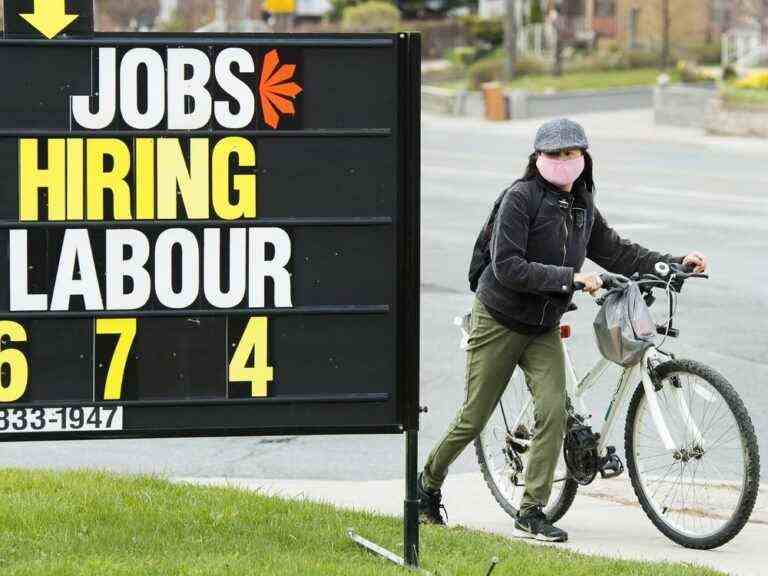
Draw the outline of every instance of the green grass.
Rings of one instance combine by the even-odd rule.
[[[652,85],[656,83],[661,70],[654,68],[637,68],[637,69],[603,71],[575,72],[565,73],[558,77],[546,74],[525,75],[505,84],[508,89],[518,89],[536,93],[544,92],[549,90],[560,91],[585,90],[601,90],[627,87]],[[466,89],[467,80],[458,80],[445,83],[440,85],[447,88]],[[671,82],[679,82],[679,73],[671,68],[668,72]]]
[[[760,89],[752,89],[738,88],[728,85],[722,88],[722,95],[725,102],[730,105],[743,106],[751,106],[768,107],[768,90]]]
[[[347,538],[345,529],[352,526],[361,534],[401,554],[402,520],[367,513],[342,511],[326,504],[285,500],[228,488],[207,488],[176,484],[145,476],[127,477],[88,471],[57,473],[0,470],[0,569],[3,575],[54,575],[73,574],[103,576],[140,575],[247,575],[369,575],[410,574],[359,548]],[[485,575],[491,557],[498,556],[501,561],[493,576],[510,575],[522,576],[564,574],[571,576],[645,575],[662,576],[710,575],[719,573],[701,568],[599,559],[550,548],[532,546],[461,528],[442,529],[430,526],[422,528],[422,565],[436,574]]]

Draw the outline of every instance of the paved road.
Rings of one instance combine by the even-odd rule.
[[[649,110],[579,116],[593,144],[598,206],[621,234],[655,249],[681,254],[695,248],[710,256],[712,279],[687,287],[680,305],[681,340],[668,347],[682,355],[695,357],[716,367],[735,384],[751,411],[761,443],[763,476],[768,468],[768,269],[765,264],[768,245],[768,174],[764,173],[768,144],[755,140],[705,138],[691,130],[654,129]],[[498,124],[426,115],[423,119],[422,322],[422,403],[429,405],[420,436],[420,463],[451,420],[463,396],[463,358],[451,319],[470,305],[471,297],[466,289],[465,270],[474,237],[498,191],[522,172],[538,121]],[[4,444],[0,453],[0,466],[67,467],[98,466],[120,471],[154,472],[187,477],[296,478],[384,480],[403,476],[403,439],[397,436],[188,439],[70,443]],[[596,358],[590,326],[595,309],[587,296],[579,296],[581,308],[570,316],[576,330],[572,342],[577,371],[584,372]],[[603,414],[611,390],[609,381],[590,396],[595,414]],[[453,473],[477,470],[472,451],[468,450],[453,464]]]

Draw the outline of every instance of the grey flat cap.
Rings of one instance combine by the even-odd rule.
[[[571,147],[588,148],[588,142],[584,131],[581,125],[573,121],[566,118],[556,118],[541,125],[537,131],[534,143],[534,149],[547,152]]]

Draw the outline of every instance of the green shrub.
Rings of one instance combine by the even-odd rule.
[[[479,56],[477,47],[469,46],[458,46],[448,50],[445,57],[449,61],[455,66],[460,67],[467,67],[477,60]]]
[[[391,3],[379,0],[371,0],[355,6],[349,6],[344,8],[342,18],[342,28],[347,31],[364,32],[392,32],[396,30],[400,21],[400,13],[397,7]]]
[[[543,23],[544,18],[540,2],[537,0],[532,1],[530,6],[529,23],[533,24],[536,23]]]
[[[527,55],[523,56],[519,56],[515,63],[515,71],[516,75],[522,75],[545,74],[550,72],[551,67],[548,61],[539,57],[531,55]]]
[[[621,61],[623,66],[630,69],[635,68],[647,68],[660,66],[661,60],[661,52],[640,50],[630,50],[622,53]]]
[[[503,42],[504,34],[502,18],[490,18],[486,19],[480,18],[476,15],[471,14],[461,17],[461,21],[467,28],[470,38],[480,44],[486,44],[492,47],[500,46]]]
[[[471,90],[479,90],[482,84],[486,82],[501,80],[504,74],[504,64],[505,62],[503,58],[487,58],[476,62],[469,67],[468,72],[468,85]]]
[[[699,64],[718,65],[721,63],[721,47],[719,43],[705,43],[691,44],[680,46],[677,50],[678,57],[684,59],[693,61]]]
[[[705,74],[696,67],[696,65],[684,60],[680,60],[677,62],[676,69],[680,76],[680,80],[684,83],[708,82],[712,80],[712,78]]]

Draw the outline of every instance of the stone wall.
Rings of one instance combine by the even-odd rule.
[[[704,85],[700,86],[688,85],[671,85],[661,86],[657,85],[654,90],[654,118],[656,123],[661,124],[689,127],[703,127],[706,115],[713,101],[717,95],[717,88],[713,85]]]
[[[738,105],[738,106],[724,104],[721,99],[717,98],[712,103],[704,119],[704,128],[707,134],[734,136],[752,136],[768,138],[768,107]]]

